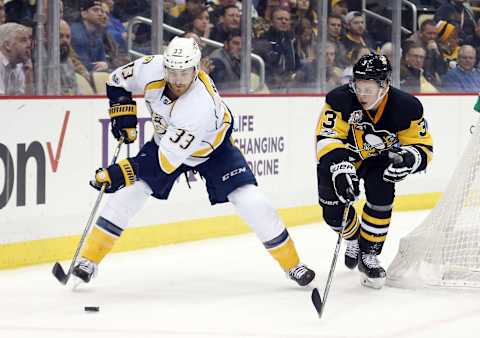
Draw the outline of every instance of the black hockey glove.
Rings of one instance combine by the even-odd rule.
[[[359,180],[356,173],[356,170],[353,164],[347,161],[343,161],[337,164],[333,164],[330,168],[330,172],[332,173],[332,179],[335,191],[339,199],[343,203],[352,202],[356,200],[360,194],[359,185]]]
[[[137,119],[136,102],[132,101],[128,104],[120,104],[114,105],[109,108],[109,113],[111,121],[111,130],[114,137],[119,140],[121,136],[124,136],[124,143],[127,144],[132,143],[136,140],[137,136],[136,126],[137,124]]]
[[[135,166],[127,159],[125,159],[113,165],[112,165],[107,168],[101,168],[97,169],[95,175],[95,179],[90,181],[90,185],[97,190],[101,190],[103,184],[107,184],[105,191],[107,193],[113,193],[126,186],[132,185],[136,179],[136,171]]]
[[[383,176],[384,181],[394,183],[399,182],[406,178],[410,174],[416,172],[422,161],[422,158],[420,153],[415,147],[411,146],[402,146],[389,149],[389,158],[391,162],[389,166],[385,170]]]

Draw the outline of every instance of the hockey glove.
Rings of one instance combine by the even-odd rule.
[[[410,174],[416,172],[422,161],[422,158],[420,153],[415,147],[411,146],[404,146],[400,147],[396,147],[389,150],[389,158],[391,162],[384,172],[383,177],[384,181],[394,183],[399,182],[406,178]]]
[[[343,161],[337,164],[333,164],[330,168],[330,172],[332,173],[332,179],[336,195],[342,203],[352,202],[356,200],[360,194],[359,187],[359,180],[356,174],[356,170],[353,164],[347,161]]]
[[[135,168],[132,164],[128,159],[125,159],[113,165],[112,165],[107,168],[101,168],[97,169],[95,175],[95,179],[90,181],[90,185],[97,190],[101,190],[103,184],[107,184],[106,185],[105,193],[113,193],[126,186],[132,185],[136,179],[136,172]]]
[[[124,136],[124,143],[127,144],[131,143],[135,141],[137,137],[136,124],[137,126],[137,119],[136,102],[132,101],[128,104],[120,104],[114,105],[109,108],[109,114],[111,121],[111,128],[113,136],[118,140],[119,140],[121,136]]]

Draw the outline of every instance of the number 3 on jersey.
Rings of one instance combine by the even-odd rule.
[[[332,111],[326,111],[324,115],[325,116],[323,124],[323,128],[325,128],[332,129],[335,125],[336,114]]]
[[[170,140],[174,143],[178,143],[180,147],[180,148],[184,149],[188,148],[195,138],[195,136],[189,133],[182,129],[178,129],[175,136],[170,137]]]

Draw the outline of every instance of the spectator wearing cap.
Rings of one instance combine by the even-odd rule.
[[[32,94],[33,76],[31,54],[32,42],[31,37],[32,33],[30,28],[16,23],[5,23],[0,26],[0,95],[19,95]]]
[[[443,20],[449,22],[453,24],[457,27],[457,32],[459,44],[463,44],[465,40],[470,40],[475,33],[476,21],[476,16],[468,6],[466,0],[446,0],[437,10],[435,13],[434,20],[436,22]]]
[[[347,15],[348,11],[348,7],[346,1],[342,0],[331,0],[331,7],[330,14],[333,15],[339,16],[343,18]]]
[[[240,80],[241,68],[240,63],[241,41],[241,31],[238,29],[234,29],[228,32],[227,37],[224,42],[224,47],[216,50],[210,55],[210,59],[213,64],[213,70],[210,74],[221,93],[230,92],[240,92]]]
[[[222,11],[218,23],[214,27],[211,33],[210,38],[213,40],[220,42],[225,41],[229,32],[233,30],[240,29],[240,20],[241,16],[240,11],[235,5],[230,5],[225,7],[222,7]]]
[[[88,71],[108,71],[108,65],[106,61],[106,55],[102,39],[103,29],[102,25],[103,25],[105,14],[100,1],[88,0],[80,0],[80,13],[81,17],[79,21],[75,22],[71,25],[72,41],[72,45],[79,58]]]
[[[458,54],[460,50],[458,35],[458,31],[455,25],[446,21],[440,20],[442,21],[437,22],[436,28],[437,34],[437,41],[444,61],[448,66],[449,70],[455,68],[458,58]]]
[[[341,39],[341,43],[342,43],[347,53],[348,58],[353,49],[358,46],[368,47],[373,50],[375,46],[373,42],[370,37],[366,31],[365,19],[364,15],[360,12],[356,11],[351,11],[345,16],[345,20],[347,32]]]
[[[469,45],[463,45],[460,49],[458,61],[456,68],[449,70],[442,80],[444,84],[443,89],[449,92],[474,92],[476,93],[480,92],[480,71],[475,67],[476,57],[476,51],[474,47]]]

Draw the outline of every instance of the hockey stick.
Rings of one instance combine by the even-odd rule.
[[[79,242],[74,256],[71,262],[68,272],[66,273],[59,262],[55,263],[52,269],[52,273],[58,281],[64,285],[66,285],[71,276],[73,268],[76,262],[86,237],[90,229],[93,222],[93,219],[96,213],[105,191],[107,185],[108,184],[104,183],[101,188],[95,203],[92,211],[87,222],[87,224],[84,230],[81,238]],[[122,136],[118,143],[111,162],[111,165],[115,164],[124,140]]]
[[[331,265],[324,292],[323,297],[323,302],[317,287],[312,290],[311,299],[316,310],[318,314],[319,318],[321,318],[326,304],[335,269],[338,256],[340,250],[344,232],[346,225],[348,217],[349,210],[352,202],[348,200],[343,213],[342,222],[342,230],[343,231],[339,232],[337,241]]]

